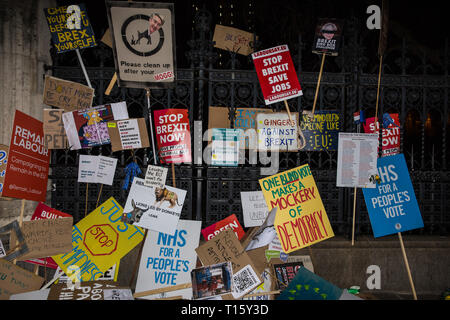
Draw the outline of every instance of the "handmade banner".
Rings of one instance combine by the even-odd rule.
[[[8,158],[9,147],[5,145],[1,144],[0,145],[0,198],[2,195],[4,181],[4,177],[6,173],[6,166]]]
[[[260,185],[269,209],[278,208],[275,219],[275,227],[278,237],[282,244],[283,252],[289,253],[333,237],[334,233],[328,218],[318,190],[310,169],[309,164],[305,165],[259,180]]]
[[[107,121],[128,119],[128,114],[126,102],[121,102],[117,103],[114,103],[102,105],[89,109],[78,110],[62,114],[64,126],[71,150],[75,150],[102,145],[110,143],[110,137],[108,132]]]
[[[44,146],[48,149],[68,149],[69,146],[62,119],[62,115],[65,111],[61,109],[43,109],[43,122],[44,142]]]
[[[259,113],[256,118],[258,141],[258,150],[271,151],[297,151],[305,143],[299,139],[298,122],[298,113],[292,113],[292,120],[290,120],[287,113]]]
[[[79,289],[73,286],[69,286],[65,283],[55,284],[51,286],[48,296],[47,300],[104,300],[104,291],[108,289],[116,288],[118,287],[118,283],[110,281],[87,281],[82,283],[81,283]]]
[[[400,151],[400,129],[399,114],[392,114],[384,113],[382,121],[382,157],[387,156],[398,154]],[[364,124],[364,129],[365,133],[375,133],[379,135],[379,122],[375,122],[375,117],[370,117],[372,118],[367,118]]]
[[[350,133],[345,133],[339,132],[338,150],[337,177],[336,186],[341,187],[376,188],[372,178],[377,173],[376,170],[378,142],[378,134]]]
[[[49,150],[44,147],[43,123],[36,119],[16,109],[10,142],[8,159],[4,181],[2,196],[37,201],[46,202],[46,197],[50,157]]]
[[[129,225],[120,221],[123,212],[123,208],[112,196],[75,225],[73,226],[72,235],[73,250],[69,253],[52,257],[65,274],[70,275],[81,281],[92,281],[96,280],[101,276],[111,267],[143,240],[144,236],[143,230],[136,226]]]
[[[222,300],[222,295],[231,294],[233,289],[232,272],[233,274],[232,267],[230,262],[222,262],[197,268],[191,271],[192,295],[194,300],[200,300],[215,299]]]
[[[201,230],[203,236],[206,241],[210,240],[220,233],[221,231],[229,229],[233,230],[238,240],[241,240],[245,233],[235,214],[232,214],[226,218],[211,225]]]
[[[163,109],[154,111],[154,119],[157,144],[159,152],[158,152],[161,163],[191,163],[191,141],[189,119],[187,109]]]
[[[211,161],[211,166],[238,166],[239,160],[240,141],[244,131],[240,129],[212,128]]]
[[[260,191],[255,191],[245,192],[241,191],[241,200],[244,223],[244,227],[254,227],[261,226],[264,222],[269,212],[268,208],[265,201],[263,193]]]
[[[299,121],[299,129],[303,134],[305,141],[305,143],[301,149],[303,151],[325,151],[323,150],[332,151],[337,150],[338,144],[339,132],[341,128],[341,117],[339,111],[316,111],[312,116],[310,111],[303,111],[301,121]]]
[[[169,3],[128,2],[108,1],[106,3],[109,26],[112,36],[112,45],[117,79],[119,87],[144,88],[160,88],[172,86],[175,81],[176,60],[175,47],[175,36],[174,5]]]
[[[170,235],[174,235],[180,216],[187,191],[167,186],[163,188],[146,186],[143,179],[135,177],[130,188],[122,217],[122,221],[126,223],[159,232],[166,233]]]
[[[112,185],[114,178],[116,168],[118,159],[107,157],[102,156],[80,155],[79,161],[78,172],[78,182],[87,183],[99,183],[103,184]]]
[[[165,186],[168,169],[164,167],[155,166],[151,165],[148,165],[145,177],[144,184],[144,185],[149,186],[162,188]]]
[[[190,282],[190,273],[196,267],[197,255],[195,250],[198,246],[200,237],[201,221],[181,220],[180,218],[174,235],[169,235],[164,233],[152,232],[148,232],[144,245],[141,256],[135,292],[139,292],[187,283]],[[181,296],[188,300],[192,299],[192,288],[185,289],[140,297],[146,299],[155,299]]]
[[[38,276],[33,273],[26,270],[17,266],[11,262],[4,259],[0,259],[0,300],[8,300],[11,295],[40,289],[44,281],[44,278]]]
[[[44,11],[51,34],[53,43],[58,53],[84,48],[93,47],[97,45],[92,26],[88,18],[85,6],[84,4],[79,4],[77,5],[64,6],[53,8],[45,8]]]
[[[265,104],[267,105],[302,95],[302,90],[298,80],[294,65],[291,58],[287,44],[252,53],[252,56],[256,71],[264,98]]]
[[[408,170],[406,162],[403,154],[399,154],[393,156],[378,158],[377,171],[381,181],[372,189],[362,189],[374,235],[375,238],[383,236],[424,227],[422,218]]]
[[[315,35],[315,39],[314,37],[312,52],[318,54],[327,54],[333,56],[337,56],[340,48],[342,35],[342,21],[337,19],[320,18],[316,26]]]
[[[254,39],[258,40],[258,37],[252,33],[248,32],[235,28],[216,24],[213,37],[214,47],[217,48],[237,53],[246,56],[253,52],[254,44]]]
[[[124,150],[129,150],[149,147],[150,145],[145,118],[138,118],[136,119],[128,119],[117,121],[111,121],[107,123],[108,132],[110,137],[111,143],[111,147],[113,152]]]
[[[94,95],[94,89],[76,82],[69,81],[46,75],[45,78],[43,98],[43,104],[60,108],[67,112],[82,109],[87,109],[91,108]]]

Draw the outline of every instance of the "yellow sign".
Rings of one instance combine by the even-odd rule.
[[[92,281],[96,280],[114,264],[119,263],[120,259],[124,256],[143,240],[144,236],[143,230],[139,227],[121,222],[121,218],[123,213],[123,209],[112,196],[83,219],[73,226],[72,233],[72,244],[73,248],[70,253],[58,255],[52,257],[61,269],[75,281],[74,277],[80,281]]]
[[[269,210],[278,207],[274,224],[276,231],[285,253],[289,253],[298,250],[329,238],[333,237],[334,233],[329,221],[315,182],[308,164],[259,180],[260,185]]]

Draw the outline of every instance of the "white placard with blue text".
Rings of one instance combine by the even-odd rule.
[[[405,159],[403,154],[399,154],[392,156],[378,158],[377,163],[377,170],[381,181],[374,189],[362,188],[373,232],[375,237],[379,237],[424,227],[422,218],[413,187]]]

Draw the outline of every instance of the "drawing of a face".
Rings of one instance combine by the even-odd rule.
[[[334,36],[337,30],[337,26],[335,24],[331,23],[326,23],[326,24],[322,26],[321,32],[323,37],[324,37],[328,40],[331,40]]]

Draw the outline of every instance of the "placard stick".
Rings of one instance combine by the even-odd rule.
[[[287,101],[288,100],[284,100],[285,105],[289,118],[289,119],[292,124],[292,119],[291,115]]]
[[[172,161],[171,165],[172,173],[172,179],[173,187],[177,188],[176,187],[175,172],[174,164]]]
[[[23,224],[24,211],[25,203],[25,199],[22,199],[21,202],[21,209],[19,217],[19,227],[21,228]],[[14,259],[13,262],[13,264],[16,264],[17,260],[18,259]],[[16,242],[16,248],[19,244],[19,242],[17,239]]]
[[[64,274],[64,271],[63,270],[59,270],[59,272],[56,272],[54,276],[47,284],[43,286],[40,290],[46,289],[51,285]]]
[[[137,270],[138,264],[139,264],[143,249],[147,237],[148,231],[148,229],[145,229],[144,237],[142,241],[142,244],[139,250],[138,256],[136,260],[134,268],[131,279],[130,280],[129,287],[132,287],[135,277],[136,272]]]
[[[78,58],[79,61],[83,72],[86,79],[86,81],[89,87],[92,88],[92,86],[91,84],[86,70],[80,54],[79,49],[74,50],[76,51]]]
[[[318,80],[316,88],[315,96],[312,110],[312,114],[309,116],[314,116],[315,109],[318,96],[318,94],[320,86],[321,78],[322,76],[324,63],[326,54],[324,53],[323,52],[322,58],[320,70],[318,78]]]
[[[139,292],[132,295],[134,296],[132,297],[137,298],[149,295],[157,294],[161,293],[174,291],[184,289],[190,288],[192,287],[192,283],[183,283],[185,284],[181,284],[173,286],[161,288],[145,291]]]
[[[103,186],[103,185],[102,183],[101,185],[97,201],[96,206],[97,209],[98,205],[101,195]]]
[[[104,94],[106,95],[110,95],[110,93],[112,90],[116,81],[117,81],[117,73],[114,73],[114,74]]]
[[[149,122],[151,137],[151,141],[153,154],[154,160],[154,165],[157,165],[157,155],[155,151],[154,140],[153,128],[152,119],[151,109],[150,98],[150,89],[148,88],[146,88],[147,103],[149,118]]]
[[[377,124],[378,120],[378,110],[380,91],[381,75],[382,71],[382,67],[383,55],[381,55],[380,58],[379,70],[378,79],[377,93],[376,102],[375,119],[375,125]],[[380,125],[378,131],[380,132]]]
[[[413,281],[406,254],[405,248],[404,246],[402,237],[401,232],[398,232],[398,235],[404,260],[407,272],[411,287],[414,299],[414,300],[418,300],[417,297]]]
[[[85,216],[87,215],[88,201],[88,183],[86,183],[86,189],[85,204]]]
[[[354,246],[355,232],[355,225],[356,207],[357,189],[356,185],[354,188],[354,192],[353,209],[353,214],[352,231],[352,246]],[[357,132],[360,133],[361,129],[361,125],[362,124],[358,123]]]

